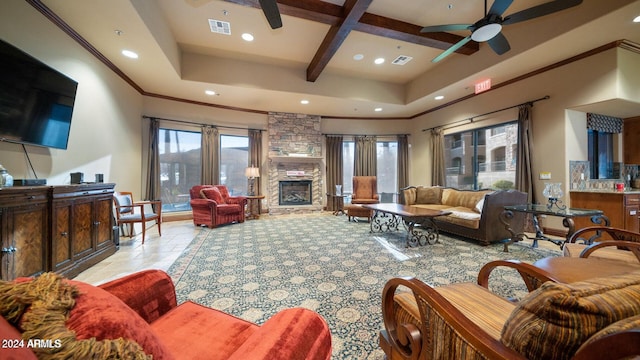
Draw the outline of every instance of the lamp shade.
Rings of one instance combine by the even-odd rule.
[[[245,170],[245,176],[249,178],[256,178],[260,176],[259,168],[257,167],[247,167]]]

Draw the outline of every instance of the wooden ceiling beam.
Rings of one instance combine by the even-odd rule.
[[[341,6],[319,0],[277,0],[279,9],[281,14],[295,17],[330,25],[330,29],[307,69],[307,81],[315,81],[347,36],[352,30],[424,46],[445,50],[462,40],[462,36],[444,32],[434,33],[421,33],[422,26],[417,25],[365,12],[372,1],[348,0]],[[479,50],[479,44],[472,41],[458,49],[456,53],[467,55],[473,54]],[[224,0],[224,1],[245,6],[260,8],[258,0]]]
[[[343,21],[338,25],[332,26],[318,49],[307,69],[307,81],[313,82],[317,79],[328,63],[338,50],[348,35],[358,23],[359,20],[373,0],[347,0],[344,5],[344,10]]]

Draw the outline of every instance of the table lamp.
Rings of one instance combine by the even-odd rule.
[[[247,167],[245,170],[245,175],[249,180],[249,195],[254,197],[255,193],[254,188],[255,178],[256,178],[260,176],[259,168],[258,167],[250,166],[252,167]]]

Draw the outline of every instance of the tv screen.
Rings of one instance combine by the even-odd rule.
[[[8,43],[0,40],[0,141],[4,141],[63,149],[67,147],[74,104],[77,88],[77,82],[60,73]]]

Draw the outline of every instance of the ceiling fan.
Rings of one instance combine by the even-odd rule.
[[[516,23],[536,18],[582,4],[582,0],[556,0],[541,4],[512,14],[504,17],[502,15],[512,3],[514,0],[495,0],[491,7],[487,12],[487,0],[485,0],[485,16],[474,24],[453,24],[447,25],[429,26],[422,28],[421,33],[438,32],[443,32],[461,30],[470,30],[471,34],[449,48],[432,60],[434,63],[443,59],[463,46],[471,40],[478,42],[487,42],[494,52],[501,55],[510,50],[510,46],[506,38],[501,32],[502,26]]]
[[[282,27],[282,22],[279,10],[277,4],[277,0],[259,0],[260,5],[264,14],[272,29],[276,29]]]

